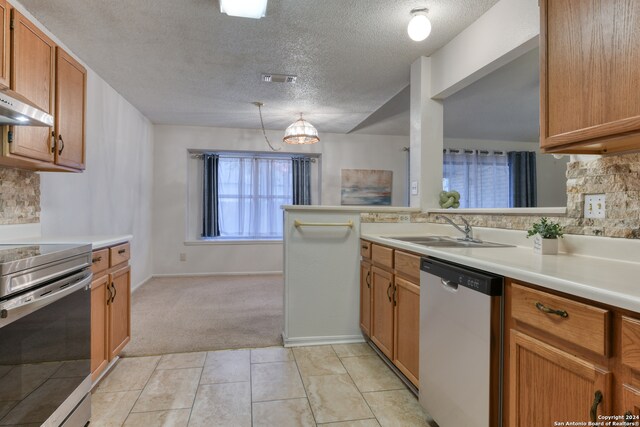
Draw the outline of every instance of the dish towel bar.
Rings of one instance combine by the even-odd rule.
[[[348,222],[342,223],[335,223],[313,222],[302,222],[298,220],[294,220],[294,226],[298,228],[301,227],[344,227],[353,228],[353,221],[349,220]]]

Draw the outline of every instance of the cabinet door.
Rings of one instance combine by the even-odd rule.
[[[396,304],[395,309],[395,328],[394,363],[403,374],[417,387],[419,386],[418,382],[419,374],[419,336],[420,302],[420,287],[416,284],[398,277],[395,277],[395,292],[394,296]]]
[[[393,293],[393,273],[374,266],[372,269],[371,281],[373,298],[372,311],[371,339],[377,346],[389,359],[393,360],[393,334],[394,330],[393,325],[394,316]]]
[[[360,326],[363,333],[369,338],[371,334],[371,311],[372,299],[371,284],[372,279],[371,274],[371,264],[361,260],[360,269]]]
[[[12,17],[11,87],[38,107],[48,113],[53,114],[54,104],[54,80],[55,46],[52,40],[13,8]],[[52,149],[52,129],[48,127],[24,126],[12,126],[13,138],[9,148],[12,154],[45,161],[53,162],[54,156]]]
[[[629,412],[635,416],[640,416],[640,390],[626,384],[624,384],[623,387],[622,399],[623,403],[623,410],[625,414]],[[632,422],[637,420],[627,420]]]
[[[56,86],[55,97],[56,101],[55,116],[55,135],[56,141],[55,160],[56,164],[79,169],[84,169],[85,149],[85,103],[86,69],[62,49],[57,46],[56,51]]]
[[[638,134],[640,130],[640,79],[640,38],[637,33],[640,26],[640,2],[624,0],[596,1],[572,0],[542,0],[541,8],[541,145],[543,149],[569,144],[591,143],[606,140],[614,144],[625,144],[624,140],[611,141],[634,132],[636,140],[628,143],[639,147]],[[607,147],[601,144],[595,152],[605,152]],[[583,150],[565,151],[568,152],[590,152]]]
[[[110,274],[110,285],[112,294],[109,307],[109,359],[116,357],[130,340],[130,267],[127,266]]]
[[[108,290],[109,278],[107,274],[92,282],[91,299],[91,365],[92,379],[94,382],[107,365],[109,356],[107,349],[108,313],[109,294]]]
[[[10,73],[10,7],[5,0],[0,0],[0,88],[10,88],[10,81],[9,77]]]
[[[597,415],[610,414],[612,396],[611,389],[611,373],[587,361],[567,353],[524,334],[511,330],[510,366],[510,427],[549,426],[560,420],[566,420],[586,422],[591,420],[597,421]]]

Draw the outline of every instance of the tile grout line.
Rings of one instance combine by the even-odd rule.
[[[194,394],[194,398],[189,412],[189,416],[187,422],[187,427],[188,427],[189,423],[190,423],[193,412],[193,411],[198,394],[200,389],[202,376],[206,365],[206,360],[208,356],[208,352],[205,352],[205,356],[198,381],[196,388],[196,393]]]
[[[296,355],[293,349],[290,349],[291,353],[293,357],[300,380],[302,382],[303,388],[305,392],[306,399],[314,421],[314,423],[317,427],[318,422],[316,416],[316,415],[311,404],[310,403],[309,398],[309,394],[306,386],[301,374]]]
[[[148,384],[153,374],[157,369],[156,369],[162,358],[162,356],[160,356],[154,366],[153,370],[145,382],[145,383],[128,413],[124,421],[121,425],[124,425],[129,417],[132,413],[133,409],[139,400],[144,390]],[[126,360],[126,358],[122,358],[117,362],[119,363],[124,360]],[[114,368],[114,371],[117,366],[117,364]]]
[[[382,426],[381,422],[380,421],[377,417],[371,406],[364,396],[363,393],[353,379],[353,378],[348,370],[344,364],[342,360],[335,350],[332,345],[331,347],[338,358],[343,367],[349,376],[354,385],[356,389],[374,417],[374,418],[379,425]]]
[[[251,363],[253,349],[249,349],[249,376],[250,406],[250,418],[251,424],[249,424],[253,427],[254,423],[253,416],[253,407],[254,403],[253,396],[253,391],[252,370],[252,361]]]

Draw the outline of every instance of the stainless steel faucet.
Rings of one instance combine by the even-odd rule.
[[[472,227],[467,220],[462,217],[459,218],[465,225],[464,230],[452,220],[448,217],[443,215],[436,215],[436,219],[441,219],[446,221],[454,227],[459,231],[462,232],[465,236],[464,240],[474,241],[473,235],[473,231]]]

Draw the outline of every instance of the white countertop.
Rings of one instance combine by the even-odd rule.
[[[432,248],[385,238],[378,234],[362,234],[362,238],[375,242],[465,265],[551,289],[640,313],[640,263],[608,259],[574,254],[538,255],[529,247],[481,248]]]
[[[134,237],[131,235],[96,235],[94,236],[45,236],[27,237],[15,238],[4,241],[0,241],[0,243],[23,244],[72,244],[76,243],[81,244],[91,244],[93,250],[100,249],[129,241]]]

